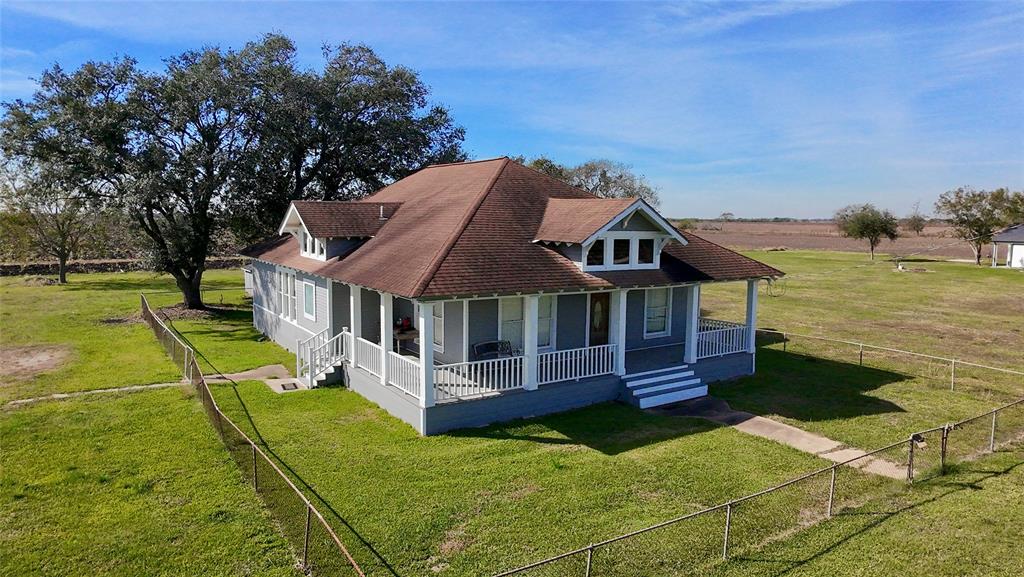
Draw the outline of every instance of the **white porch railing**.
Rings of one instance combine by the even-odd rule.
[[[388,383],[417,398],[421,398],[422,390],[419,374],[420,365],[418,361],[401,355],[389,350],[386,355],[387,363],[387,377]]]
[[[321,346],[330,339],[329,334],[329,329],[325,329],[304,340],[298,340],[296,354],[296,376],[300,378],[307,373],[310,367],[309,361],[310,357],[310,351]]]
[[[377,376],[381,376],[383,356],[383,347],[360,337],[355,337],[355,356],[357,366]]]
[[[435,367],[433,372],[435,391],[435,397],[437,401],[460,399],[523,387],[524,356],[497,359],[449,364]]]
[[[745,351],[747,344],[747,325],[720,320],[700,318],[697,337],[697,358],[699,359],[726,355]]]
[[[555,351],[539,354],[537,358],[538,376],[538,384],[546,384],[559,381],[573,380],[613,373],[615,369],[616,344],[604,345]]]
[[[308,356],[308,363],[307,384],[312,389],[315,385],[315,380],[333,367],[338,366],[346,360],[347,346],[346,332],[341,332],[317,347],[309,349]]]

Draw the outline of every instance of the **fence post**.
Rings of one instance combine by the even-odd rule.
[[[948,438],[950,429],[950,425],[948,424],[943,426],[941,439],[940,460],[940,475],[944,475],[946,471],[946,463],[948,442]]]
[[[913,435],[908,439],[909,451],[908,460],[907,481],[912,484],[914,480],[914,460],[915,444],[914,440]]]
[[[259,488],[257,469],[257,453],[255,444],[250,441],[252,455],[253,467],[252,471],[253,475],[254,490],[258,492]]]
[[[592,542],[588,547],[587,553],[586,566],[586,570],[585,577],[591,577],[592,563],[594,548]]]
[[[998,410],[994,410],[992,413],[992,419],[990,436],[989,451],[994,453],[995,445],[995,437],[996,433],[997,421]]]
[[[307,504],[305,525],[302,563],[303,569],[308,569],[308,556],[309,540],[311,524],[311,505]]]
[[[788,338],[785,332],[782,333],[783,337],[783,352],[786,352],[787,348]]]
[[[859,365],[863,367],[863,358],[864,346],[861,342],[861,344],[859,344]]]
[[[827,513],[827,518],[831,519],[833,514],[833,507],[835,491],[837,470],[837,465],[833,465],[831,471],[831,475],[829,493]]]
[[[723,560],[727,560],[728,556],[729,538],[731,526],[732,509],[733,505],[730,501],[726,506],[726,520],[724,533],[722,557]]]
[[[951,358],[951,369],[950,386],[950,390],[953,391],[955,386],[955,378],[956,360]]]

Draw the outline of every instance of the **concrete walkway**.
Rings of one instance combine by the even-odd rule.
[[[46,400],[56,400],[79,397],[89,395],[123,392],[127,392],[159,388],[163,388],[184,385],[188,381],[180,381],[178,382],[149,384],[90,390],[67,393],[60,393],[39,397],[13,400],[6,403],[6,406],[18,406]]]
[[[211,384],[226,383],[231,381],[256,380],[262,381],[275,393],[284,393],[307,389],[308,388],[303,380],[291,377],[287,369],[281,364],[263,366],[258,368],[236,373],[206,376],[206,381]]]
[[[863,456],[866,452],[856,448],[848,447],[837,441],[785,424],[745,412],[733,410],[725,401],[711,397],[704,397],[649,410],[660,414],[703,418],[722,425],[731,427],[748,434],[775,441],[805,452],[824,458],[833,462],[840,463]],[[873,457],[865,457],[847,465],[867,472],[895,479],[905,479],[907,475],[906,467],[886,460]]]

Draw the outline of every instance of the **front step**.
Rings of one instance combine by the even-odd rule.
[[[687,364],[679,366],[633,374],[624,376],[623,381],[626,386],[629,401],[640,408],[644,409],[706,396],[709,388],[702,383],[700,378],[694,376],[694,371],[688,369]]]

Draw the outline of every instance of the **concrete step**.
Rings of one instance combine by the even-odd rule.
[[[639,408],[644,409],[706,396],[708,390],[706,385],[691,387],[639,399]]]
[[[637,398],[644,398],[662,393],[702,386],[700,378],[690,378],[692,379],[677,380],[662,384],[632,390],[633,396]]]
[[[672,381],[680,380],[694,375],[694,371],[690,370],[684,370],[682,371],[669,373],[638,379],[624,379],[628,388],[632,389],[645,387],[654,384]]]
[[[625,375],[622,379],[627,380],[634,379],[682,370],[687,368],[688,364],[682,364],[676,366],[630,374]]]

